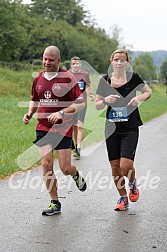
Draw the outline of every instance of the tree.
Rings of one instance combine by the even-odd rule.
[[[160,74],[163,81],[166,86],[167,84],[167,59],[163,61],[160,67]]]
[[[81,49],[83,56],[82,58],[82,54],[80,57],[85,60],[89,62],[99,73],[107,73],[108,68],[110,63],[109,59],[113,51],[117,49],[118,45],[118,41],[115,39],[110,37],[106,34],[105,30],[100,28],[96,28],[92,26],[90,27],[86,27],[82,25],[80,25],[76,27],[80,35],[81,33],[81,41],[82,47],[77,49]]]
[[[84,10],[80,0],[63,0],[65,1],[59,0],[32,0],[30,6],[30,11],[32,14],[39,15],[43,16],[43,18],[47,19],[49,18],[55,21],[63,20],[68,22],[69,24],[73,25],[77,25],[77,24],[82,22],[87,16],[86,15],[87,12],[85,11]]]
[[[0,17],[0,59],[3,61],[18,60],[21,52],[26,45],[27,43],[27,32],[24,26],[23,27],[24,21],[23,23],[24,18],[23,16],[24,10],[24,6],[21,5],[20,1],[14,0],[13,1],[7,0],[1,0]]]
[[[143,79],[149,81],[155,79],[156,79],[156,68],[153,62],[153,60],[151,56],[147,53],[143,53],[145,54],[142,54],[135,58],[134,61],[133,66],[133,70],[139,74]]]
[[[111,54],[118,46],[118,42],[116,37],[112,38],[106,34],[105,29],[95,28],[94,21],[89,19],[90,17],[89,12],[84,10],[80,0],[67,0],[63,1],[57,0],[32,0],[30,4],[22,4],[22,0],[1,0],[0,17],[0,56],[2,61],[28,61],[32,62],[34,59],[41,60],[43,51],[48,45],[55,45],[60,48],[62,61],[68,61],[72,56],[77,55],[83,60],[87,61],[91,65],[100,73],[106,73],[109,65],[109,58]]]

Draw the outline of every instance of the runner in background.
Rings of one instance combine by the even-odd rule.
[[[77,56],[75,56],[71,58],[70,67],[71,67],[69,71],[71,73],[74,75],[78,83],[80,90],[83,94],[86,107],[84,108],[74,115],[74,123],[73,134],[75,146],[73,157],[74,155],[75,159],[80,159],[81,151],[81,147],[82,141],[84,138],[84,124],[85,116],[87,108],[87,90],[89,90],[89,93],[91,101],[94,101],[94,96],[92,87],[89,75],[89,73],[85,71],[81,70],[81,62],[79,57]]]

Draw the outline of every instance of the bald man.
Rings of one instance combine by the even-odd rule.
[[[23,120],[24,124],[28,124],[34,113],[38,110],[38,114],[37,118],[38,122],[36,128],[36,138],[34,142],[39,148],[39,152],[42,160],[43,176],[48,192],[49,192],[51,201],[47,208],[43,210],[42,215],[51,215],[61,213],[61,204],[58,198],[57,185],[56,177],[53,169],[54,161],[53,150],[57,150],[59,166],[64,175],[71,175],[80,191],[86,191],[86,183],[83,177],[79,173],[75,165],[71,165],[72,128],[73,122],[72,123],[73,114],[80,110],[85,106],[82,94],[72,74],[71,74],[64,69],[59,67],[59,62],[61,61],[60,54],[60,50],[54,46],[49,46],[44,50],[43,57],[43,64],[44,70],[38,73],[33,82],[31,94],[31,99],[28,112],[24,115]]]

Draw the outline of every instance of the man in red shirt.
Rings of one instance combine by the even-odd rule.
[[[86,106],[77,113],[74,116],[73,123],[74,121],[74,128],[73,132],[75,144],[75,150],[73,155],[75,158],[76,159],[80,159],[81,144],[83,139],[84,139],[84,121],[86,112],[87,102],[87,88],[89,89],[89,93],[90,95],[91,101],[94,101],[94,96],[91,83],[88,72],[81,70],[81,65],[80,58],[77,56],[75,56],[71,58],[70,68],[69,72],[73,74],[75,77],[78,83],[78,85],[83,95]]]
[[[39,147],[39,151],[42,159],[43,175],[46,187],[50,195],[51,201],[47,209],[43,210],[42,215],[51,215],[61,213],[61,204],[58,199],[57,186],[57,182],[53,168],[54,163],[53,150],[57,150],[58,154],[58,159],[60,168],[64,175],[71,175],[80,191],[86,191],[86,182],[80,175],[75,166],[71,164],[72,129],[73,130],[72,120],[73,114],[85,106],[83,96],[72,74],[68,73],[66,70],[59,68],[60,56],[60,52],[58,48],[54,46],[49,46],[44,50],[43,57],[43,62],[44,70],[39,73],[34,79],[32,87],[31,98],[28,113],[24,114],[23,121],[26,125],[38,109],[38,118],[37,116],[38,123],[36,127],[36,140],[33,142]]]

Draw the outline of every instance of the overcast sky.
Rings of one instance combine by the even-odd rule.
[[[167,17],[166,0],[103,0],[82,0],[82,2],[85,6],[85,10],[89,10],[91,14],[96,21],[99,27],[104,28],[108,34],[111,34],[113,27],[116,25],[121,29],[120,36],[123,40],[124,44],[133,46],[133,50],[151,51],[156,50],[167,50]],[[24,0],[24,2],[29,2],[29,0]]]
[[[167,50],[167,9],[165,4],[167,0],[104,0],[100,1],[94,0],[82,0],[83,4],[85,5],[85,9],[90,10],[92,15],[96,19],[99,26],[105,28],[106,32],[109,33],[112,27],[116,25],[122,30],[119,37],[123,37],[124,44],[132,44],[134,50],[150,51],[155,50]]]

